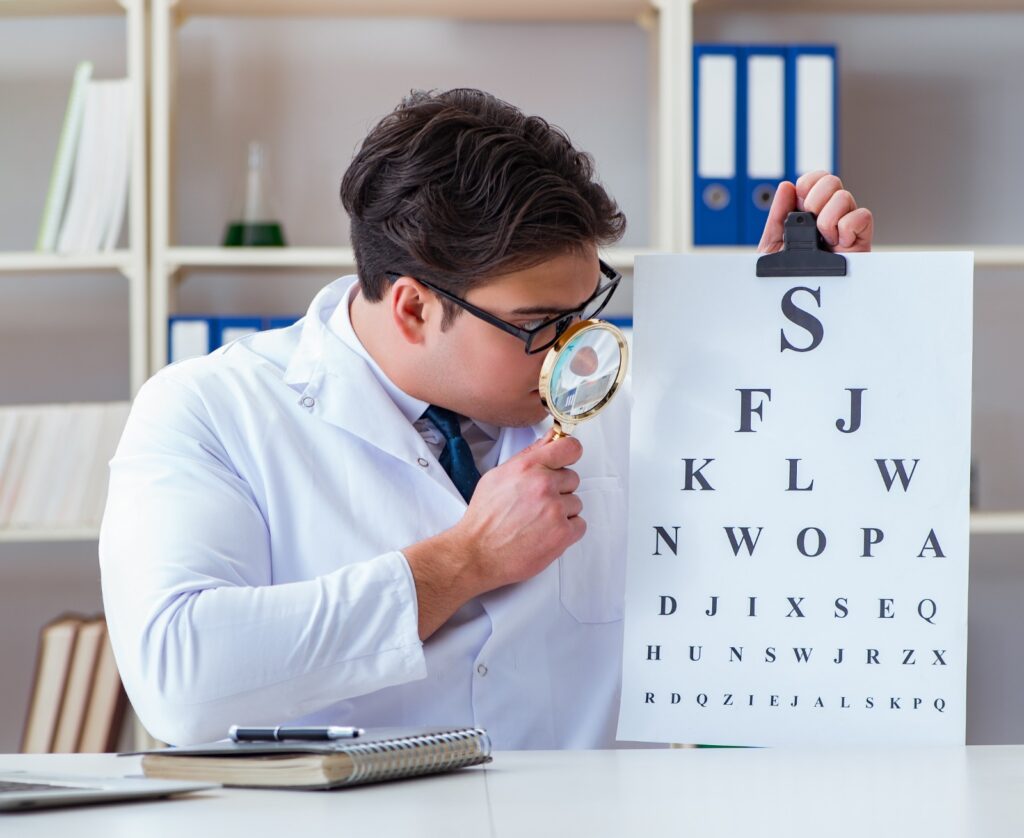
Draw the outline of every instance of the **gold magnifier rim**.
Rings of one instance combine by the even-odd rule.
[[[629,349],[625,336],[619,328],[608,321],[592,319],[578,322],[569,327],[555,342],[549,350],[541,370],[539,391],[542,402],[561,428],[570,428],[591,417],[604,408],[619,389],[628,369]],[[576,415],[566,415],[555,407],[550,389],[551,378],[555,363],[562,349],[574,338],[582,333],[591,330],[599,330],[609,332],[617,341],[620,352],[620,361],[615,381],[599,402],[583,413]]]

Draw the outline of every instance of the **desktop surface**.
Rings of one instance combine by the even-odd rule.
[[[493,763],[447,774],[325,792],[218,789],[163,801],[122,803],[0,816],[0,834],[92,836],[145,835],[149,838],[210,834],[223,838],[239,835],[292,837],[300,833],[388,836],[628,836],[666,833],[698,836],[830,836],[899,835],[924,836],[1024,836],[1024,746],[831,749],[707,749],[496,752]],[[0,769],[103,775],[138,773],[140,758],[105,755],[0,755]]]

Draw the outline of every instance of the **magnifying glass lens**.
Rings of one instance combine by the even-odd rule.
[[[567,433],[575,424],[596,414],[608,402],[623,378],[627,361],[627,349],[624,337],[617,328],[603,321],[585,321],[572,327],[552,348],[541,375],[541,389],[542,399],[554,417],[560,433]]]

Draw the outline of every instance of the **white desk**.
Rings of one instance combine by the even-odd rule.
[[[1024,746],[958,748],[823,750],[648,750],[572,752],[499,752],[492,764],[445,775],[329,792],[293,792],[220,789],[177,799],[0,815],[0,835],[177,838],[272,836],[283,838],[385,836],[650,836],[668,834],[699,838],[714,836],[812,836],[874,838],[919,838],[1024,836]],[[139,759],[100,755],[36,756],[0,755],[0,770],[64,771],[85,774],[136,773]]]

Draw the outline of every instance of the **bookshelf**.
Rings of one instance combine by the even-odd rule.
[[[147,246],[147,220],[148,212],[146,140],[147,65],[147,27],[146,0],[0,0],[0,19],[58,17],[71,19],[96,15],[123,18],[125,33],[125,74],[128,80],[133,111],[128,203],[126,211],[127,246],[117,250],[65,255],[32,251],[0,251],[0,281],[11,283],[23,281],[46,282],[48,277],[84,274],[109,273],[122,277],[128,298],[129,334],[129,373],[128,392],[134,396],[149,375],[148,343],[149,315]],[[93,528],[46,528],[24,529],[0,529],[0,543],[95,540],[99,533]],[[54,124],[54,135],[59,129],[59,124]]]
[[[148,290],[147,233],[148,201],[146,144],[147,124],[147,0],[0,0],[0,27],[9,22],[15,26],[51,18],[75,24],[86,18],[103,17],[117,20],[124,29],[124,74],[128,78],[133,115],[128,202],[125,215],[126,245],[115,251],[69,255],[21,250],[0,251],[0,296],[17,287],[54,283],[65,289],[81,280],[91,291],[97,278],[106,276],[127,298],[129,375],[123,391],[134,396],[148,375]],[[32,683],[34,626],[66,610],[95,611],[101,607],[99,575],[95,557],[97,527],[52,527],[0,528],[0,553],[5,567],[4,634],[16,640],[3,648],[3,667],[9,676],[0,690],[4,706],[11,711],[5,728],[0,729],[5,751],[16,749],[24,716],[19,711]],[[38,402],[39,393],[14,391],[9,387],[4,390],[4,402]],[[57,120],[44,141],[54,141],[61,127]],[[76,32],[73,41],[86,47],[90,41]],[[54,47],[40,45],[40,55],[53,54]],[[0,120],[15,117],[0,105]],[[45,190],[48,182],[40,180],[39,191]],[[48,324],[39,322],[38,329],[45,330]],[[64,362],[75,367],[75,357]],[[67,74],[67,91],[72,80]]]

